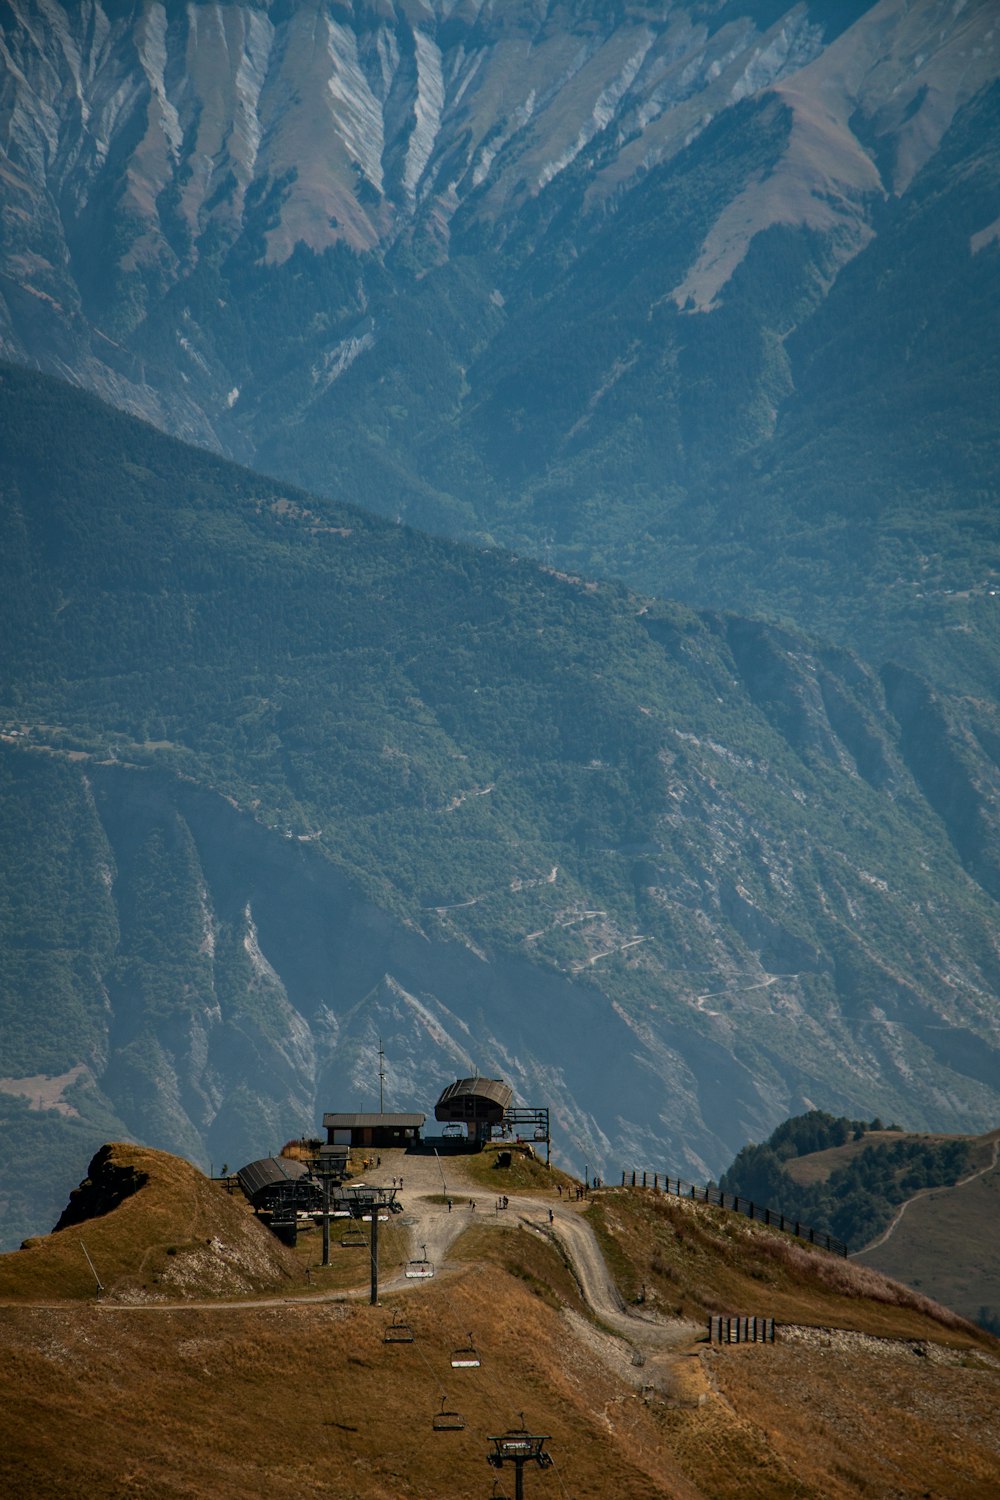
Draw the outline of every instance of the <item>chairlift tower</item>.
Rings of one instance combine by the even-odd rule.
[[[545,1451],[544,1444],[551,1439],[548,1435],[532,1435],[524,1428],[522,1415],[522,1426],[517,1429],[509,1429],[504,1435],[490,1437],[489,1441],[494,1444],[494,1451],[488,1455],[488,1462],[494,1467],[502,1470],[505,1464],[513,1463],[515,1467],[515,1500],[524,1500],[524,1482],[523,1473],[525,1465],[534,1462],[540,1470],[550,1467],[553,1462],[552,1456]]]
[[[374,1307],[378,1302],[379,1241],[379,1213],[382,1208],[391,1210],[396,1194],[396,1188],[358,1186],[340,1190],[339,1201],[348,1205],[353,1219],[371,1215],[370,1255],[371,1265],[370,1302]],[[342,1159],[334,1148],[327,1148],[308,1164],[314,1175],[320,1179],[323,1189],[323,1266],[330,1266],[330,1239],[331,1187],[333,1183],[343,1181]]]

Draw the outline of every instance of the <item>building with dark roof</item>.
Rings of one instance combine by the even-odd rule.
[[[480,1140],[488,1138],[493,1128],[500,1125],[513,1098],[513,1091],[504,1081],[478,1077],[457,1080],[443,1090],[435,1106],[435,1119],[450,1124],[464,1124],[470,1137]]]
[[[427,1116],[421,1113],[324,1113],[323,1120],[329,1144],[382,1148],[404,1147],[418,1140]]]
[[[317,1211],[322,1205],[322,1188],[303,1162],[282,1157],[272,1157],[252,1162],[241,1168],[236,1174],[240,1187],[256,1213],[281,1214]]]

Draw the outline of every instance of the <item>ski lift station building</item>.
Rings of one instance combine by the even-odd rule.
[[[419,1140],[426,1118],[423,1113],[324,1113],[323,1120],[329,1144],[377,1148],[404,1147]]]
[[[435,1106],[435,1119],[446,1124],[465,1125],[469,1136],[479,1141],[489,1138],[494,1127],[500,1126],[513,1098],[512,1088],[501,1080],[476,1077],[457,1080],[443,1090]]]
[[[236,1174],[240,1187],[256,1213],[295,1212],[310,1212],[321,1208],[322,1190],[303,1162],[283,1157],[273,1157],[254,1161],[241,1168]]]

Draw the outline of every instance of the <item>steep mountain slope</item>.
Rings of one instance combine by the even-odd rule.
[[[490,540],[693,604],[788,618],[862,651],[992,695],[997,649],[995,492],[1000,193],[996,143],[1000,41],[992,0],[781,4],[779,0],[694,0],[687,5],[515,3],[329,4],[61,5],[15,0],[0,19],[2,132],[0,351],[79,381],[168,428],[299,483],[441,532]]]
[[[89,1163],[85,1179],[71,1193],[53,1233],[33,1237],[18,1253],[0,1258],[0,1298],[3,1302],[94,1298],[98,1275],[103,1295],[122,1304],[174,1298],[256,1296],[305,1288],[304,1266],[250,1211],[242,1193],[230,1195],[184,1160],[136,1145],[104,1144]],[[87,1236],[89,1260],[81,1251],[81,1236]]]
[[[609,1172],[633,1161],[701,1177],[798,1107],[896,1115],[916,1128],[988,1129],[997,1113],[997,906],[959,857],[947,816],[976,813],[974,790],[940,808],[922,792],[923,752],[877,677],[850,655],[760,623],[658,604],[485,550],[459,547],[277,485],[175,442],[57,383],[7,367],[0,383],[1,627],[8,663],[2,756],[4,843],[0,1100],[22,1146],[4,1164],[10,1239],[35,1226],[67,1158],[114,1134],[229,1163],[264,1154],[332,1108],[374,1103],[378,1037],[389,1059],[389,1102],[428,1111],[443,1083],[473,1067],[509,1078],[522,1101],[553,1106],[560,1158]]]

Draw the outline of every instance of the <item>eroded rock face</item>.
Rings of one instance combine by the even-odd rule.
[[[318,376],[305,398],[313,403],[378,333],[364,321],[387,249],[405,243],[419,267],[446,261],[454,248],[498,246],[554,187],[583,224],[616,212],[652,170],[678,157],[714,122],[751,101],[772,100],[787,122],[774,161],[720,197],[662,293],[680,309],[714,308],[758,235],[791,225],[821,240],[828,275],[867,245],[880,199],[903,190],[935,150],[958,109],[997,74],[989,5],[882,5],[838,25],[798,4],[759,23],[732,5],[564,7],[554,3],[333,5],[317,0],[280,8],[249,3],[52,5],[18,0],[0,22],[0,105],[5,127],[0,352],[72,377],[176,433],[247,459],[259,445],[264,408],[240,424],[261,374],[249,368],[216,275],[227,256],[240,266],[239,280],[305,255],[349,254],[336,287],[318,285],[298,310],[282,292]]]
[[[117,1164],[113,1159],[114,1146],[105,1144],[90,1161],[87,1178],[70,1194],[70,1201],[54,1227],[54,1232],[106,1215],[115,1209],[126,1199],[141,1189],[147,1180],[146,1174],[132,1165]]]

